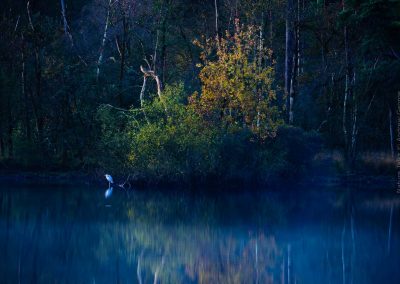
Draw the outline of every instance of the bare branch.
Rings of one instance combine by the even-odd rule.
[[[143,76],[143,83],[140,94],[140,98],[141,108],[143,108],[144,104],[144,94],[146,87],[147,76]],[[142,65],[141,68],[142,70]]]
[[[29,24],[33,32],[34,31],[35,31],[32,21],[30,10],[30,1],[28,1],[27,4],[27,13]]]
[[[16,32],[19,24],[20,16],[21,15],[18,15],[14,30],[14,34]]]
[[[163,101],[162,96],[162,85],[161,80],[160,80],[158,75],[156,74],[154,70],[145,69],[141,64],[140,69],[143,74],[144,78],[148,77],[152,77],[156,82],[157,86],[157,93],[161,101]],[[142,86],[142,89],[141,96],[143,91],[144,94],[144,90]],[[145,81],[143,86],[145,87]]]
[[[119,53],[120,57],[122,57],[122,54],[119,42],[118,37],[115,37],[115,41],[118,53]]]
[[[392,54],[399,60],[400,60],[400,55],[397,53],[399,52],[397,52],[391,47]]]

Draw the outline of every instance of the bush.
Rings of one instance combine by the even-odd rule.
[[[130,141],[127,130],[132,123],[132,114],[118,111],[106,105],[107,106],[100,106],[97,112],[97,126],[99,129],[99,134],[93,149],[87,156],[86,160],[86,164],[93,166],[98,167],[102,170],[106,170],[110,172],[117,172],[121,174],[124,174],[130,171],[130,167],[128,163],[128,155],[130,147]]]
[[[278,152],[284,153],[282,158],[285,162],[284,170],[281,173],[287,176],[297,176],[305,172],[305,170],[311,165],[314,155],[320,150],[322,143],[320,136],[315,132],[306,132],[300,128],[289,126],[283,126],[278,129],[278,131],[275,143]]]
[[[161,102],[158,97],[148,104],[141,110],[135,109],[126,112],[122,112],[109,107],[101,107],[98,111],[98,118],[101,131],[101,138],[97,146],[98,150],[105,154],[99,158],[98,165],[104,170],[133,174],[137,180],[156,182],[204,182],[217,181],[221,183],[232,182],[263,183],[268,181],[270,177],[283,170],[286,165],[284,159],[288,147],[277,145],[278,138],[267,140],[260,138],[249,127],[227,127],[219,125],[211,124],[186,104],[186,98],[183,85],[178,84],[166,87]],[[305,139],[300,136],[296,139]]]

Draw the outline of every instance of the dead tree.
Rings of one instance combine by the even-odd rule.
[[[157,94],[161,102],[162,100],[162,84],[160,79],[159,78],[159,77],[155,71],[151,69],[150,65],[149,64],[149,68],[144,68],[141,64],[140,69],[143,74],[144,79],[144,83],[142,87],[142,91],[141,98],[143,98],[144,88],[145,90],[146,84],[146,78],[148,77],[152,78],[156,81],[157,87]]]
[[[147,65],[147,68],[140,65],[140,69],[143,74],[143,82],[141,90],[140,97],[141,106],[143,109],[144,101],[144,95],[146,88],[146,86],[147,78],[151,78],[155,80],[156,81],[157,89],[157,94],[161,102],[164,106],[165,112],[168,113],[167,111],[167,107],[162,95],[163,86],[156,69],[157,56],[158,42],[158,36],[159,34],[157,30],[157,36],[155,45],[154,54],[151,58],[152,62],[152,64],[147,60],[146,55],[144,59]]]

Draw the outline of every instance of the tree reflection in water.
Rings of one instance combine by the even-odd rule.
[[[4,283],[168,283],[370,283],[397,282],[400,278],[396,265],[399,261],[399,198],[394,195],[371,192],[361,194],[351,190],[333,189],[299,190],[249,194],[242,193],[213,195],[151,192],[134,192],[128,196],[122,191],[117,191],[108,199],[104,200],[104,190],[91,188],[59,188],[5,187],[0,190],[0,225],[1,257],[0,276]]]

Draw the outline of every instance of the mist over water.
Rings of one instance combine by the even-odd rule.
[[[89,187],[13,186],[1,185],[0,190],[0,283],[279,283],[400,283],[400,273],[398,266],[400,259],[400,197],[392,189],[366,190],[361,191],[355,188],[310,188],[284,189],[255,193],[193,194],[170,190],[164,193],[155,189],[150,192],[115,189],[109,199],[104,197],[105,188]]]

